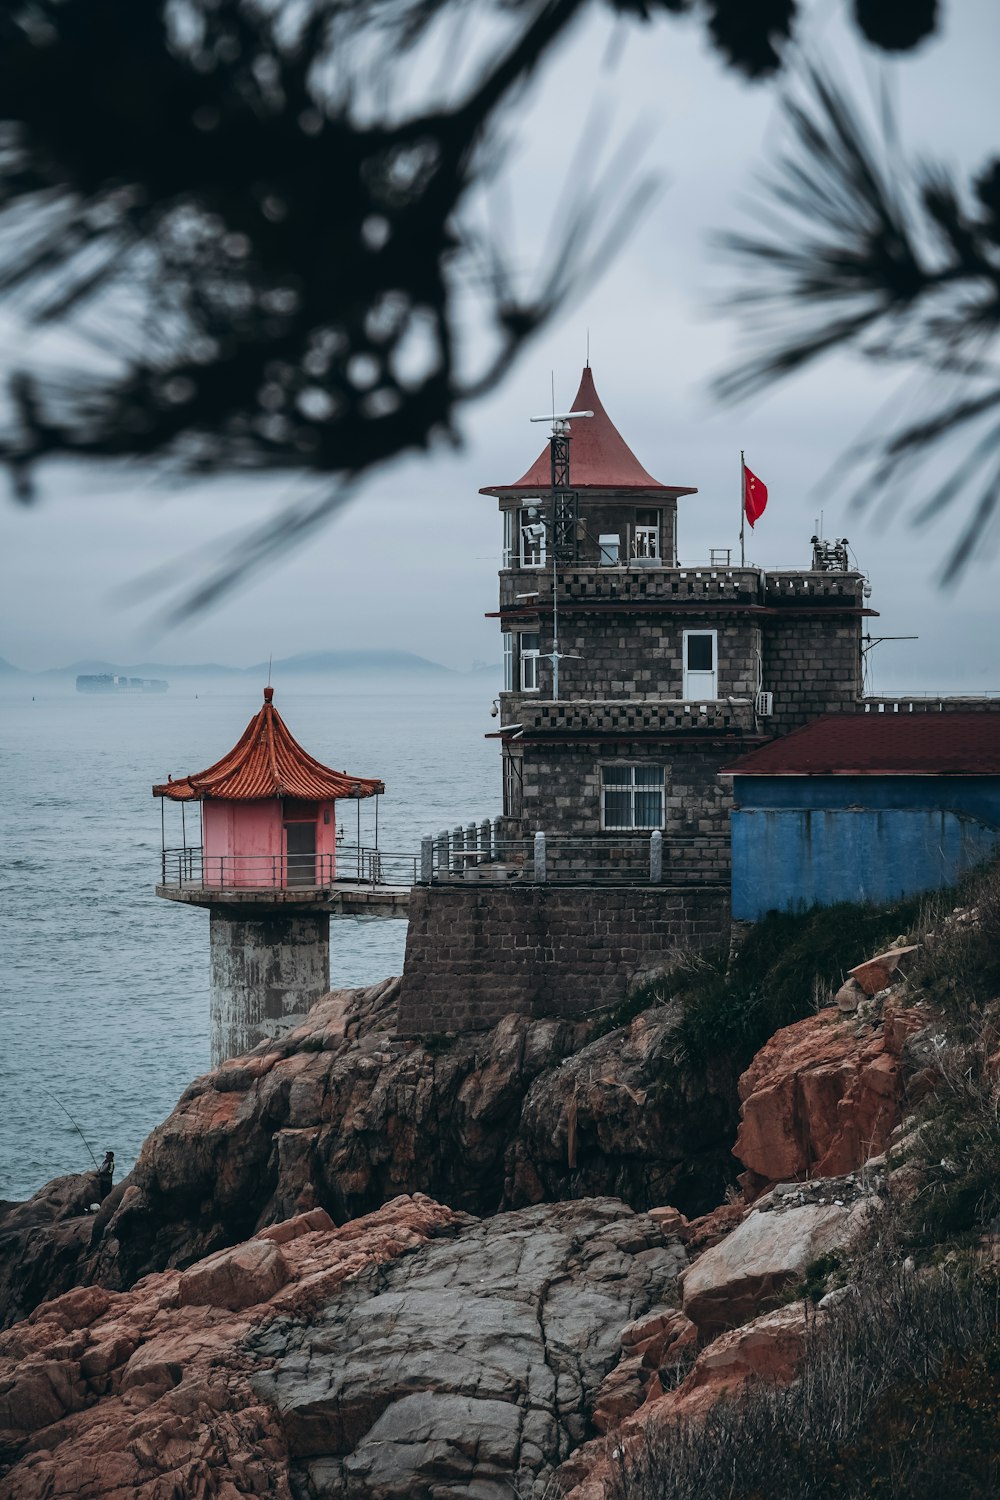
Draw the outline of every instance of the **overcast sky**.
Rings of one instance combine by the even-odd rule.
[[[493,394],[462,414],[464,445],[397,464],[369,481],[360,500],[304,548],[275,562],[215,611],[166,632],[147,589],[129,603],[123,595],[146,571],[175,560],[193,575],[221,537],[262,519],[303,486],[273,479],[167,489],[152,475],[58,464],[41,471],[41,499],[29,510],[0,498],[5,584],[0,599],[0,654],[20,666],[41,668],[81,659],[249,662],[316,649],[402,648],[460,668],[499,659],[498,624],[482,616],[495,607],[501,531],[494,501],[476,494],[480,486],[514,480],[542,447],[528,416],[548,408],[551,372],[560,406],[575,393],[589,335],[596,384],[609,413],[644,465],[663,482],[698,486],[699,494],[679,501],[681,561],[703,560],[712,546],[738,545],[740,448],[770,489],[770,503],[748,555],[760,565],[805,565],[819,508],[827,536],[847,534],[872,581],[879,634],[920,635],[920,641],[883,644],[873,657],[875,690],[1000,689],[996,658],[1000,563],[971,569],[957,594],[942,595],[933,580],[957,522],[945,514],[937,527],[915,533],[898,519],[881,528],[847,511],[844,490],[821,492],[816,484],[891,394],[898,380],[839,357],[749,407],[720,409],[708,386],[734,348],[734,328],[711,310],[726,277],[707,247],[712,230],[744,225],[740,200],[779,139],[775,88],[744,84],[709,52],[697,27],[664,18],[646,27],[616,21],[595,8],[552,59],[518,112],[504,189],[491,204],[515,263],[528,276],[545,261],[544,236],[587,118],[602,120],[608,151],[637,124],[664,186],[601,280],[532,345]],[[814,0],[807,45],[865,90],[883,67],[894,74],[904,139],[952,165],[977,165],[996,149],[996,68],[1000,47],[1000,9],[993,0],[944,0],[945,33],[909,60],[887,63],[849,38],[839,0]]]

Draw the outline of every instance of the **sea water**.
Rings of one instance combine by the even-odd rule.
[[[151,783],[205,768],[233,746],[260,702],[260,687],[226,685],[174,686],[163,696],[11,692],[0,701],[0,1024],[4,1055],[0,1078],[0,1199],[24,1198],[54,1175],[88,1169],[111,1148],[118,1178],[131,1168],[144,1137],[171,1110],[186,1084],[209,1067],[208,913],[155,897],[160,866],[161,806],[151,795]],[[338,769],[385,780],[379,808],[379,846],[386,851],[417,852],[421,835],[498,815],[501,771],[495,742],[486,740],[494,679],[486,673],[395,681],[337,678],[312,691],[277,683],[275,701],[293,733],[311,754]],[[406,924],[397,920],[339,918],[331,921],[331,983],[361,986],[402,971]],[[180,809],[167,806],[167,843],[180,844]],[[362,843],[372,843],[374,803],[361,803]],[[347,837],[354,841],[356,804],[341,804]],[[198,809],[188,810],[188,841],[198,842]]]

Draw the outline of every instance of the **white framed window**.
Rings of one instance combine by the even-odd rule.
[[[503,521],[503,542],[502,569],[513,569],[517,562],[517,538],[518,514],[515,510],[510,509],[502,511]]]
[[[717,630],[684,630],[683,635],[683,682],[682,697],[686,700],[702,698],[715,700],[718,696]]]
[[[503,690],[509,692],[514,691],[515,686],[514,667],[514,638],[512,632],[506,631],[502,633],[503,657]]]
[[[664,825],[664,793],[665,775],[663,766],[635,765],[607,765],[601,768],[601,828],[607,830],[646,830],[661,829]]]
[[[543,567],[546,562],[546,529],[540,507],[533,505],[521,509],[519,513],[520,555],[520,563],[522,567]]]
[[[643,560],[660,561],[660,511],[654,510],[637,510],[635,523],[633,528],[632,557]]]
[[[540,635],[536,632],[521,632],[519,636],[520,684],[522,692],[539,691],[539,663]]]

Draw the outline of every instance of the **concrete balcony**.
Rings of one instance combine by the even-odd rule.
[[[764,571],[756,568],[664,567],[633,562],[615,567],[566,566],[558,572],[559,605],[571,611],[580,608],[627,609],[649,607],[682,610],[750,610],[770,613],[791,608],[859,610],[865,608],[865,580],[861,574],[807,569]],[[553,583],[551,570],[521,568],[500,573],[500,610],[504,612],[551,612]]]
[[[766,572],[764,583],[764,602],[771,608],[818,605],[860,608],[864,605],[864,576],[855,572],[794,570],[776,570]]]
[[[504,703],[504,717],[508,722],[523,725],[523,733],[518,739],[552,736],[635,735],[673,735],[740,736],[756,733],[753,705],[749,700],[693,700],[541,701],[521,696]]]
[[[567,566],[558,572],[559,601],[561,606],[578,603],[612,605],[663,604],[667,606],[711,604],[748,607],[763,604],[760,569],[666,568],[653,564],[634,561],[620,566]],[[500,609],[552,609],[552,573],[545,569],[519,569],[500,573]]]

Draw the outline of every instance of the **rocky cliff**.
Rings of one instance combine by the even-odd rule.
[[[70,1211],[57,1184],[0,1217],[0,1317],[5,1324],[31,1310],[40,1299],[87,1280],[123,1290],[143,1275],[187,1263],[304,1210],[321,1206],[338,1222],[369,1212],[402,1193],[425,1192],[455,1208],[480,1215],[539,1202],[614,1194],[638,1210],[668,1202],[693,1215],[714,1207],[732,1176],[730,1150],[735,1124],[735,1079],[723,1068],[696,1069],[685,1063],[674,1042],[676,1011],[668,1005],[649,1010],[624,1027],[592,1039],[588,1026],[510,1016],[488,1032],[436,1045],[397,1041],[393,1036],[398,980],[370,988],[332,993],[290,1035],[206,1074],[187,1089],[173,1113],[145,1142],[133,1173],[109,1193],[86,1186],[82,1196],[100,1207],[92,1216]]]
[[[695,1069],[679,1048],[677,1008],[658,1004],[602,1036],[584,1026],[510,1016],[487,1034],[441,1043],[398,1042],[391,1033],[396,983],[330,995],[295,1033],[199,1078],[145,1144],[133,1174],[113,1189],[95,1174],[61,1180],[0,1218],[3,1305],[10,1328],[0,1338],[0,1452],[7,1471],[1,1493],[24,1500],[82,1495],[98,1500],[261,1495],[347,1500],[564,1495],[609,1500],[617,1481],[609,1453],[630,1454],[665,1423],[701,1419],[725,1391],[794,1377],[812,1314],[796,1299],[817,1263],[836,1263],[891,1200],[895,1178],[882,1156],[926,1060],[911,1044],[932,1013],[904,1000],[901,985],[847,1011],[832,1006],[775,1034],[738,1082],[724,1069]]]

